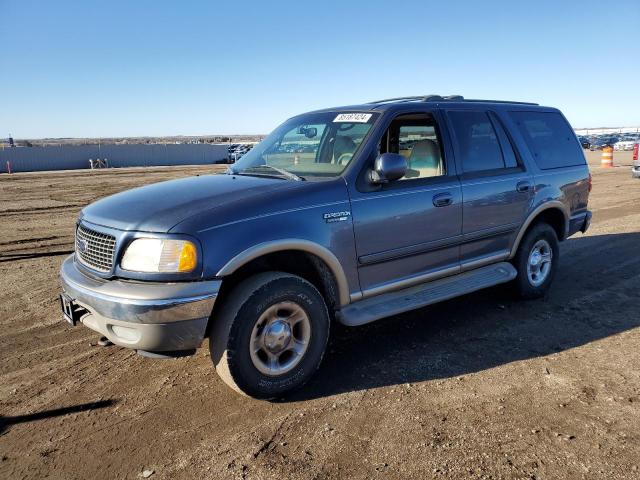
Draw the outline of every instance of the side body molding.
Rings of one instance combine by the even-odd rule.
[[[569,215],[567,211],[567,207],[560,201],[555,200],[553,201],[549,201],[537,207],[529,214],[518,232],[510,252],[509,258],[513,258],[515,255],[524,234],[530,225],[541,212],[550,209],[556,209],[561,211],[564,216],[564,237],[566,237],[569,226]]]
[[[346,276],[342,267],[337,257],[329,250],[325,247],[311,241],[300,239],[284,239],[282,240],[271,241],[258,244],[240,253],[234,257],[228,262],[217,272],[216,276],[221,277],[232,274],[239,268],[249,262],[261,256],[279,251],[290,250],[295,250],[302,251],[313,254],[325,262],[334,275],[336,281],[341,307],[350,303],[349,288]]]

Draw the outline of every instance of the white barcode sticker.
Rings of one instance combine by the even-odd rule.
[[[372,114],[360,113],[344,113],[338,115],[333,122],[342,122],[363,123],[367,123],[370,118],[371,118]]]

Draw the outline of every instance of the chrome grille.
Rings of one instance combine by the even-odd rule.
[[[116,240],[113,235],[103,233],[92,230],[80,225],[76,231],[75,250],[77,259],[82,263],[95,270],[102,272],[108,272],[112,270]]]

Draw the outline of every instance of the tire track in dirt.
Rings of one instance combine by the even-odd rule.
[[[54,212],[63,211],[80,208],[84,206],[83,204],[68,204],[70,205],[65,205],[45,207],[37,207],[17,209],[12,209],[0,210],[0,217],[14,216],[19,215],[27,215],[40,214]]]
[[[53,240],[57,240],[65,237],[62,236],[47,236],[45,237],[36,237],[0,242],[0,246],[10,246],[27,244],[48,241]]]
[[[26,253],[22,253],[12,254],[6,255],[0,254],[0,263],[15,262],[15,261],[51,257],[60,256],[72,254],[75,250],[63,250],[61,251],[50,251],[44,252]]]

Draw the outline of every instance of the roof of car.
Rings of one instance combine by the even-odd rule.
[[[420,103],[425,104],[423,103],[453,106],[468,106],[476,104],[489,104],[493,106],[537,107],[541,108],[538,103],[499,100],[477,99],[466,99],[460,95],[450,95],[446,96],[438,95],[420,95],[416,96],[399,97],[373,101],[361,104],[343,106],[321,109],[316,112],[343,111],[378,111],[380,112],[392,109],[395,110],[403,106],[410,108]]]

